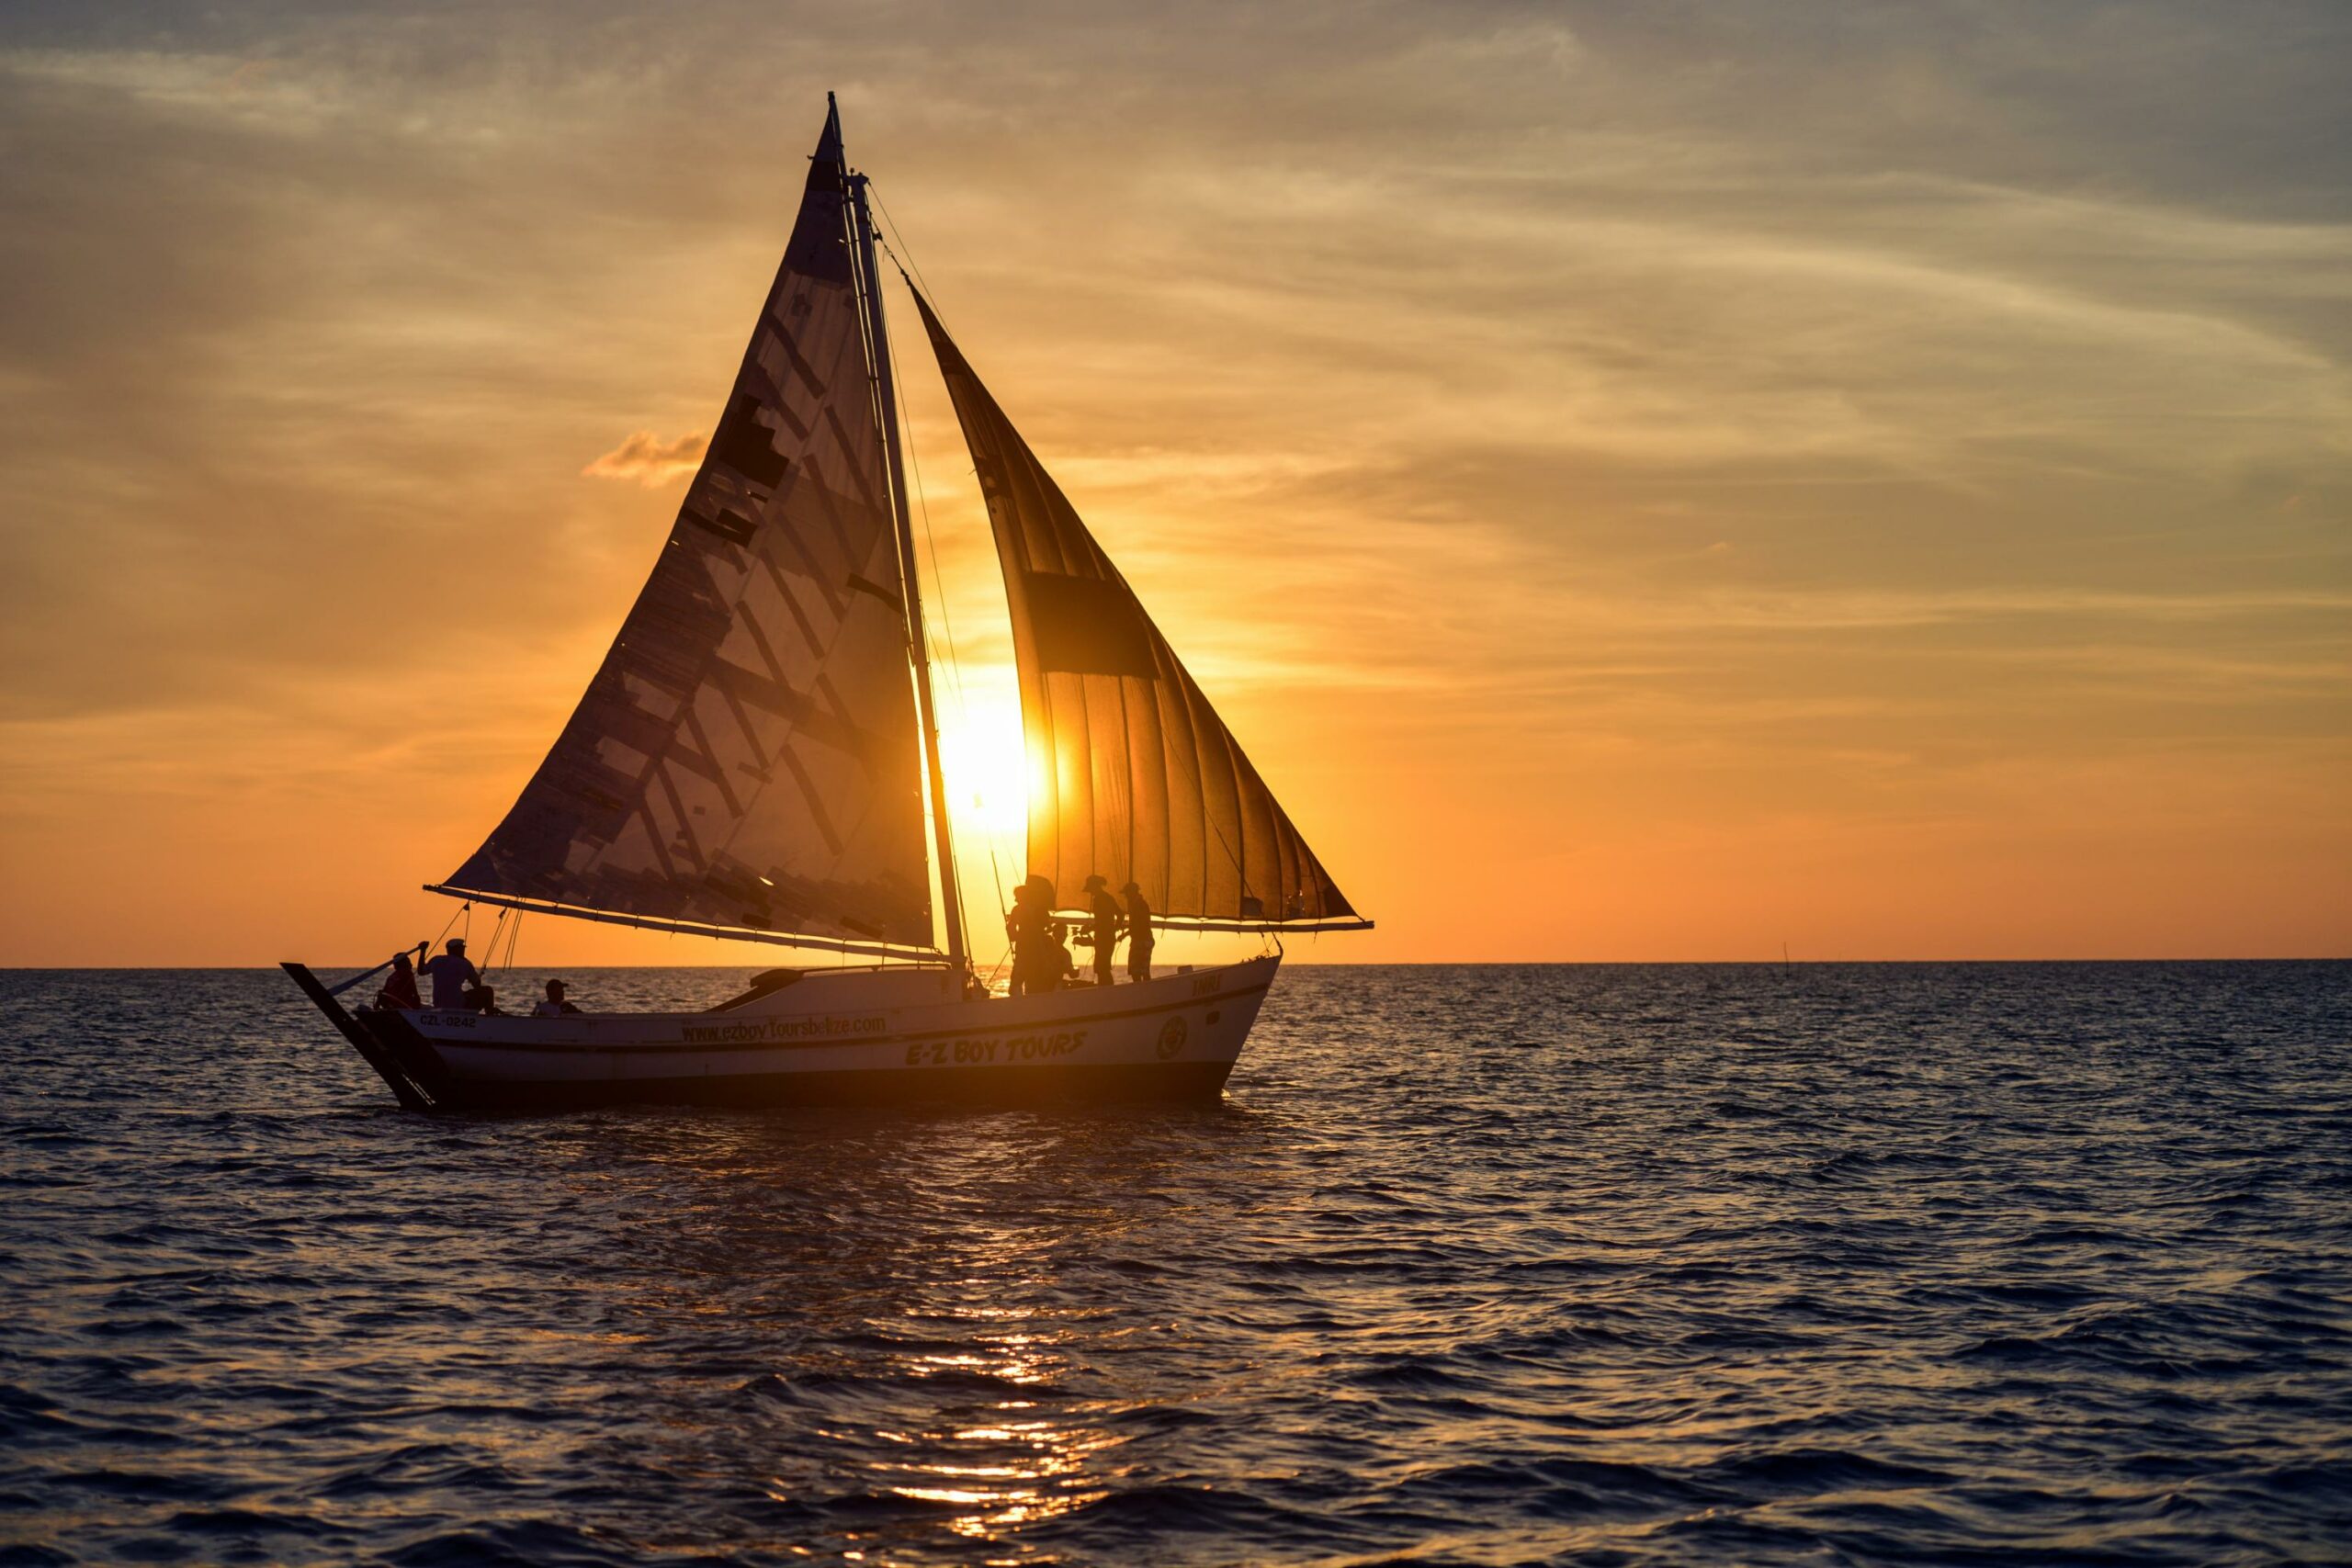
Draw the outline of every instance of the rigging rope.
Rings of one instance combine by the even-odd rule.
[[[892,250],[887,239],[883,241],[883,247],[904,275],[910,266],[914,275],[909,279],[910,287],[919,286],[924,297],[932,302],[935,311],[938,307],[937,296],[922,276],[919,265],[912,259],[911,247],[908,245],[877,191],[869,177],[867,189],[891,236],[899,241],[899,250]],[[899,253],[899,249],[906,253],[906,260],[901,264]]]
[[[959,716],[969,721],[950,607],[946,602],[943,575],[937,558],[935,534],[928,513],[927,493],[922,479],[917,445],[913,437],[911,412],[902,400],[899,411],[899,419],[909,428],[905,449],[922,520],[926,549],[930,558],[940,622],[946,640],[948,668],[959,706]],[[908,266],[879,234],[876,237],[911,289],[918,287],[917,278],[909,275]],[[900,387],[906,383],[898,374],[895,346],[891,346],[893,378]],[[876,207],[880,208],[879,197],[875,197]]]
[[[992,882],[997,897],[1001,915],[1007,923],[1008,936],[1005,958],[1001,958],[999,962],[1000,968],[1012,953],[1009,933],[1010,913],[1003,884],[1001,866],[995,848],[992,843],[989,848],[991,865]]]
[[[429,956],[432,949],[437,947],[452,927],[456,925],[460,916],[464,915],[470,909],[470,901],[461,903],[458,909],[453,913],[431,942],[422,944],[426,950]]]
[[[913,436],[911,413],[904,399],[897,406],[897,414],[908,433],[901,447],[911,473],[932,569],[932,603],[937,607],[937,620],[945,637],[945,659],[939,656],[939,643],[926,620],[925,634],[929,646],[918,651],[933,664],[945,663],[959,727],[969,729],[969,708],[961,672],[960,660],[932,526]],[[895,347],[887,337],[882,351],[889,356],[894,383],[900,385]],[[938,761],[944,784],[945,773],[944,751],[934,716],[934,729],[927,743],[943,752]],[[944,797],[937,803],[937,809],[947,814],[949,821],[941,825],[942,830],[952,830],[952,802]],[[921,562],[910,560],[907,569],[920,577]]]
[[[356,987],[378,974],[390,967],[400,955],[396,954],[393,959],[389,959],[370,969],[348,978],[334,986],[325,987],[327,994],[331,996],[339,995]]]
[[[497,925],[490,939],[483,966],[485,981],[493,972],[503,975],[510,975],[514,964],[514,955],[522,918],[520,911],[502,909]],[[499,959],[499,941],[502,933],[506,937],[506,958],[502,964]],[[511,925],[507,919],[511,913],[513,917]]]
[[[937,552],[936,533],[928,511],[927,491],[922,481],[910,410],[902,400],[899,412],[910,434],[905,447],[922,523],[925,548],[930,559],[941,629],[945,640],[947,666],[960,723],[967,732],[971,723],[968,695],[962,675],[960,654]],[[867,190],[889,231],[888,238],[877,232],[876,239],[910,289],[917,289],[936,307],[935,298],[882,199],[869,179]],[[993,886],[1001,917],[1007,907],[1000,861],[992,843],[989,848]],[[893,237],[899,242],[895,249],[890,242]],[[1001,957],[998,965],[1001,969],[1006,958]]]

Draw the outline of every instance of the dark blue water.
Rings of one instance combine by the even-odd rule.
[[[406,1114],[276,973],[0,974],[0,1548],[3,1562],[1431,1563],[2267,1562],[2352,1554],[2352,964],[1286,969],[1222,1108],[1046,1112],[604,1113],[508,1122],[441,1122]],[[635,1001],[718,995],[733,971],[639,975]],[[582,971],[574,992],[610,1002],[630,980]]]

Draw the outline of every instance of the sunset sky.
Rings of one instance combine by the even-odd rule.
[[[963,348],[1137,590],[1374,932],[1290,946],[1317,961],[1858,959],[2346,954],[2352,946],[2352,6],[13,6],[0,22],[1,964],[97,965],[370,962],[448,918],[430,895],[501,815],[576,701],[665,535],[782,246],[831,87],[846,135]],[[994,909],[986,851],[1019,854],[989,764],[1017,746],[1004,602],[968,461],[905,296],[890,308],[958,669],[943,672],[976,912]],[[523,934],[524,962],[768,962],[768,952],[539,919]]]

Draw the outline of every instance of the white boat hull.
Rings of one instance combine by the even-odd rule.
[[[1106,987],[1078,987],[1017,998],[957,997],[944,971],[819,972],[757,1002],[721,1012],[510,1017],[431,1010],[345,1012],[299,964],[288,969],[413,1110],[533,1111],[598,1104],[681,1102],[743,1106],[922,1100],[995,1103],[1051,1098],[1213,1100],[1239,1055],[1280,961],[1270,956]]]

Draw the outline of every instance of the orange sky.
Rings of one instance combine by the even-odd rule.
[[[1322,6],[1197,12],[1181,32],[1133,10],[665,11],[213,13],[202,23],[33,8],[0,28],[0,595],[1,964],[144,964],[356,961],[439,930],[449,908],[416,886],[450,872],[503,812],[579,694],[663,537],[783,241],[827,89],[951,326],[1376,932],[1292,944],[1314,960],[1817,959],[2343,954],[2352,942],[2352,130],[2337,77],[2352,32],[2340,8],[2280,6],[2256,29],[2190,6],[2077,11]],[[1018,852],[985,759],[1007,753],[1012,708],[1001,586],[953,419],[902,295],[891,306],[959,670],[944,679],[975,909]],[[524,931],[524,962],[764,962],[758,951],[539,919]]]

